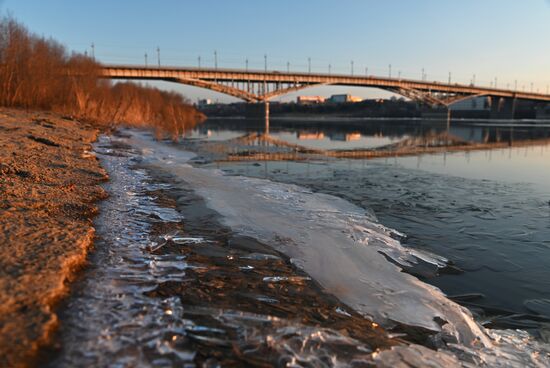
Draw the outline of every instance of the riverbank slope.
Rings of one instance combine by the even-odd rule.
[[[98,130],[90,125],[64,118],[50,113],[28,112],[10,109],[0,109],[0,366],[18,367],[30,364],[39,347],[48,343],[57,325],[57,317],[52,309],[57,301],[68,292],[67,282],[74,278],[75,273],[86,261],[86,255],[92,244],[94,230],[91,220],[97,210],[94,203],[107,195],[99,184],[107,179],[106,173],[100,166],[95,156],[90,153],[91,145],[98,135]]]

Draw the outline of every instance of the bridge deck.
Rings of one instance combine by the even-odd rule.
[[[162,80],[194,85],[212,89],[213,84],[232,83],[246,83],[286,85],[299,85],[303,88],[314,85],[335,85],[373,87],[391,90],[398,93],[404,90],[425,92],[431,94],[437,93],[470,96],[488,96],[550,102],[550,95],[546,94],[485,87],[452,83],[431,82],[407,79],[372,76],[357,76],[338,74],[308,73],[270,71],[212,68],[180,67],[149,67],[125,65],[103,65],[101,72],[103,77],[115,79],[129,79]],[[235,95],[224,89],[218,91]],[[204,85],[195,82],[204,81]],[[272,93],[271,98],[279,94]],[[246,99],[248,98],[244,95],[239,97]]]

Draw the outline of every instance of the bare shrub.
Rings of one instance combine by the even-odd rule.
[[[205,118],[193,107],[181,95],[129,82],[115,83],[99,78],[101,65],[85,55],[74,53],[69,55],[65,47],[54,40],[36,36],[11,17],[2,17],[0,23],[0,105],[10,107],[49,110],[72,116],[76,118],[109,126],[124,125],[154,128],[159,136],[169,135],[176,138]]]

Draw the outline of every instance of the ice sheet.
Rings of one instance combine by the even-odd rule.
[[[507,339],[499,339],[497,332],[489,333],[475,321],[468,310],[446,298],[441,291],[403,272],[398,265],[406,266],[421,260],[440,266],[444,259],[404,247],[395,238],[396,233],[380,224],[364,210],[340,198],[312,192],[302,187],[253,178],[228,176],[217,170],[194,168],[186,163],[193,155],[135,133],[131,143],[142,148],[145,162],[170,172],[193,187],[198,194],[205,198],[207,205],[219,213],[223,223],[242,235],[253,237],[284,253],[326,289],[351,307],[385,326],[390,326],[395,322],[421,327],[437,332],[436,340],[442,348],[455,353],[461,361],[479,364],[490,364],[503,359],[502,366],[517,366],[515,361],[504,358],[513,350],[522,366],[536,366],[548,364],[548,353],[536,354],[532,352],[542,348],[535,342],[529,341],[530,352],[521,350],[512,336],[518,335],[506,333]],[[386,256],[394,260],[396,264],[389,262]]]

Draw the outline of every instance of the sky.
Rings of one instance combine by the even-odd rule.
[[[0,0],[0,12],[13,16],[37,34],[56,39],[71,50],[90,53],[93,42],[95,58],[104,63],[144,64],[144,54],[148,53],[148,62],[156,65],[158,46],[162,65],[196,66],[200,55],[202,66],[213,66],[216,50],[219,67],[244,68],[246,58],[251,68],[263,69],[266,54],[269,70],[286,70],[287,61],[293,71],[307,71],[309,57],[313,72],[327,72],[330,63],[333,73],[350,73],[353,60],[355,75],[364,73],[388,76],[390,63],[394,77],[400,72],[403,78],[420,78],[424,68],[428,80],[447,81],[450,71],[453,82],[469,84],[475,73],[476,83],[488,85],[497,78],[498,86],[505,87],[518,81],[518,88],[530,90],[532,82],[535,91],[545,92],[550,84],[550,0],[276,0],[192,0],[93,0]],[[333,93],[350,93],[364,97],[386,97],[387,93],[375,89],[326,86],[308,89],[299,94],[328,96]],[[183,93],[193,101],[199,98],[210,98],[222,102],[231,102],[237,99],[202,89],[162,82],[155,85]],[[281,98],[287,100],[295,98],[296,93]]]

